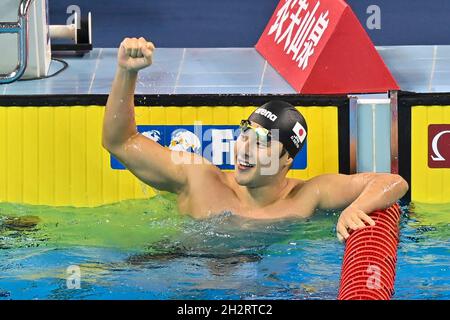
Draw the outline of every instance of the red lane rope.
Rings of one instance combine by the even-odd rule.
[[[348,239],[347,238],[341,274],[340,285],[338,300],[390,300],[394,292],[395,275],[397,255],[397,248],[399,240],[399,223],[401,210],[398,204],[395,204],[386,210],[376,211],[370,215],[375,222],[375,226],[367,226],[352,233]]]

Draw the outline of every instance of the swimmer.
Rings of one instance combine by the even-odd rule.
[[[134,111],[134,93],[139,71],[151,65],[155,46],[144,38],[127,38],[121,43],[118,53],[118,66],[106,107],[103,126],[102,146],[126,166],[128,170],[145,183],[157,189],[177,193],[179,212],[201,219],[227,211],[249,219],[309,218],[317,209],[343,209],[337,224],[337,235],[340,241],[346,240],[351,232],[368,225],[374,225],[374,221],[369,216],[371,212],[391,206],[407,192],[408,184],[401,176],[393,174],[361,173],[352,175],[334,174],[324,174],[305,181],[286,177],[294,159],[305,143],[308,128],[305,119],[291,104],[281,101],[271,101],[256,109],[248,119],[243,119],[240,124],[240,134],[235,143],[235,172],[224,172],[198,154],[168,149],[149,138],[137,132]]]

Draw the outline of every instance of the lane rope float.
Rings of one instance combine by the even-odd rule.
[[[341,271],[340,286],[338,296],[338,300],[390,300],[394,292],[394,286],[396,270],[397,254],[397,248],[399,240],[399,223],[401,212],[399,204],[395,204],[389,208],[373,212],[370,216],[375,222],[375,226],[367,226],[352,233],[346,242],[344,257]]]

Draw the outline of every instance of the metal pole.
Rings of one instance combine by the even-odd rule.
[[[8,22],[0,23],[0,33],[18,33],[18,41],[19,55],[17,65],[14,70],[7,74],[0,74],[0,84],[5,84],[13,82],[17,80],[22,77],[25,72],[28,62],[28,45],[29,41],[28,28],[28,12],[30,5],[33,0],[22,0],[19,7],[18,12],[18,22]]]
[[[350,134],[349,132],[350,142],[350,174],[356,173],[358,168],[357,161],[357,147],[358,137],[357,126],[358,122],[357,111],[358,98],[354,96],[349,96],[349,108],[350,106],[349,115],[349,126]]]
[[[391,173],[398,174],[399,172],[398,146],[398,91],[390,91],[390,97],[391,119],[391,139],[390,143],[391,155]]]

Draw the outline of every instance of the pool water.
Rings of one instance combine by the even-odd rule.
[[[280,222],[260,222],[242,219],[227,212],[210,219],[200,221],[177,214],[174,194],[161,194],[149,200],[135,200],[94,208],[80,208],[35,206],[0,203],[0,299],[335,299],[338,291],[340,271],[344,248],[335,237],[335,226],[340,212],[319,212],[309,220],[288,220]],[[450,255],[450,205],[414,205],[402,207],[403,211],[394,299],[450,299],[449,259]]]

